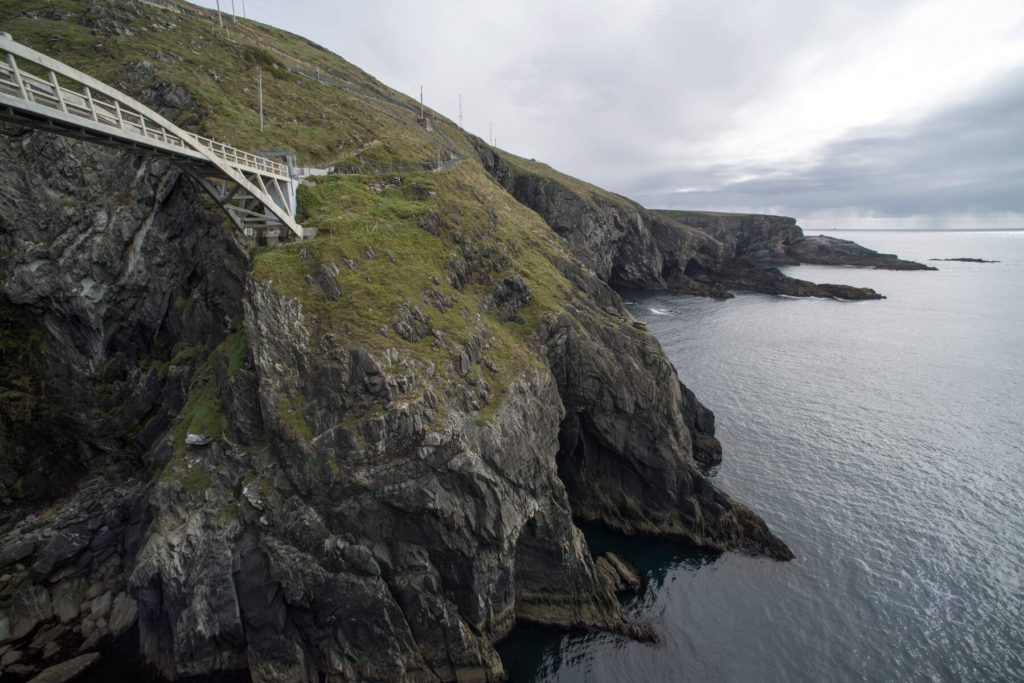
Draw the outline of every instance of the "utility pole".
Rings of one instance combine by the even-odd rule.
[[[420,114],[420,119],[424,119],[424,114],[423,91],[423,87],[424,86],[420,85],[420,103],[421,107]]]
[[[262,75],[261,68],[257,66],[258,84],[259,114],[260,128],[261,134],[264,130],[264,113],[263,104],[262,81]]]
[[[222,29],[224,28],[223,23],[219,2],[218,0],[216,2],[216,9],[220,28]]]
[[[462,100],[462,96],[460,92],[459,97],[459,126],[461,130],[463,127],[463,119]]]
[[[494,142],[493,137],[493,126],[492,122],[489,121],[489,137],[490,143],[493,147]]]
[[[237,17],[235,11],[235,0],[232,0],[232,19],[234,23],[237,23]]]
[[[245,0],[242,0],[242,7],[243,19],[246,19]]]

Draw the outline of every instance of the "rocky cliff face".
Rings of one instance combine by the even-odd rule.
[[[807,264],[857,266],[897,270],[935,270],[927,265],[901,259],[891,254],[881,254],[850,241],[826,236],[806,236],[793,218],[781,216],[670,210],[656,210],[652,212],[674,223],[690,226],[710,235],[724,245],[727,253],[739,259],[745,259],[761,265],[792,265]]]
[[[725,296],[724,289],[691,280],[687,274],[687,268],[699,267],[712,271],[724,255],[721,245],[698,231],[659,220],[637,204],[623,197],[577,183],[536,163],[512,158],[475,139],[476,151],[488,172],[519,201],[535,211],[568,243],[574,254],[602,280],[614,286],[648,289],[669,289],[702,295]]]
[[[667,211],[649,211],[627,199],[573,179],[536,162],[524,160],[492,148],[479,139],[473,139],[476,153],[489,173],[520,202],[537,212],[566,242],[575,255],[611,286],[652,290],[664,290],[720,298],[732,297],[729,288],[795,296],[835,297],[854,300],[883,298],[871,289],[830,284],[822,285],[792,278],[763,263],[798,263],[787,254],[790,240],[803,235],[793,219],[783,217]]]
[[[625,620],[605,561],[600,571],[573,519],[597,520],[622,531],[678,537],[708,548],[791,556],[758,517],[717,490],[696,467],[720,456],[711,414],[684,388],[653,337],[636,327],[608,286],[552,243],[550,268],[568,305],[542,310],[533,326],[525,322],[541,293],[536,282],[505,273],[515,262],[502,251],[527,248],[487,241],[488,220],[527,220],[510,198],[495,194],[478,214],[422,213],[415,227],[462,255],[447,263],[449,283],[425,289],[424,304],[398,304],[385,332],[331,326],[334,307],[353,306],[354,287],[313,243],[272,253],[304,270],[313,299],[295,296],[250,271],[247,252],[174,167],[37,133],[18,132],[3,143],[2,225],[4,340],[2,453],[5,503],[0,538],[0,642],[4,675],[15,681],[137,628],[140,653],[170,679],[247,668],[254,680],[495,680],[503,668],[491,645],[521,620],[651,637],[650,630]],[[476,313],[523,332],[522,349],[536,360],[499,369],[501,339],[480,326],[467,341],[448,341],[443,320],[447,306],[477,290],[487,293]],[[389,259],[365,250],[346,270],[354,275]],[[219,437],[207,448],[188,448],[184,435],[209,430]]]
[[[745,258],[761,263],[781,265],[791,265],[799,262],[788,254],[789,245],[803,238],[802,230],[796,225],[796,219],[780,216],[689,211],[666,211],[658,210],[653,212],[675,222],[691,226],[713,237],[725,247],[727,253],[738,258]]]

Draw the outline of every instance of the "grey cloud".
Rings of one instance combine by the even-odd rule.
[[[855,131],[844,139],[826,146],[813,166],[797,169],[721,166],[703,169],[666,170],[638,179],[623,189],[646,205],[659,207],[752,210],[774,209],[797,216],[825,211],[875,212],[892,216],[970,212],[1001,212],[1024,213],[1024,69],[1019,69],[969,102],[950,107],[914,124],[878,126]],[[738,182],[728,180],[744,174],[755,178]],[[695,186],[698,191],[678,191]]]

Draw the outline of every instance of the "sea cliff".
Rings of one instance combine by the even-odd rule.
[[[722,458],[712,412],[683,384],[655,338],[630,316],[613,287],[636,287],[726,297],[730,287],[818,296],[878,297],[869,290],[801,282],[760,266],[734,241],[490,147],[434,113],[425,127],[413,102],[309,41],[249,21],[215,32],[212,13],[193,7],[177,14],[134,2],[22,2],[4,4],[0,19],[15,38],[116,85],[191,130],[255,149],[289,147],[306,163],[349,171],[312,179],[299,190],[300,218],[321,231],[315,240],[266,248],[236,232],[190,177],[170,163],[17,127],[3,127],[0,149],[0,678],[17,682],[66,661],[65,670],[97,665],[93,654],[128,647],[168,679],[244,670],[255,681],[481,681],[501,679],[504,669],[492,645],[521,621],[605,631],[648,641],[657,635],[626,618],[615,592],[633,576],[614,558],[592,557],[576,521],[595,521],[624,534],[656,535],[719,552],[740,551],[783,560],[793,555],[755,513],[716,487],[703,472]],[[250,71],[263,67],[267,125],[259,134]],[[429,168],[441,148],[451,160],[441,171]],[[206,446],[189,446],[189,434],[210,437]]]

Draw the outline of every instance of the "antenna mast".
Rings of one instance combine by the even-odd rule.
[[[262,81],[262,72],[260,67],[257,67],[258,83],[259,114],[260,126],[260,132],[264,132],[264,113],[263,104]]]

